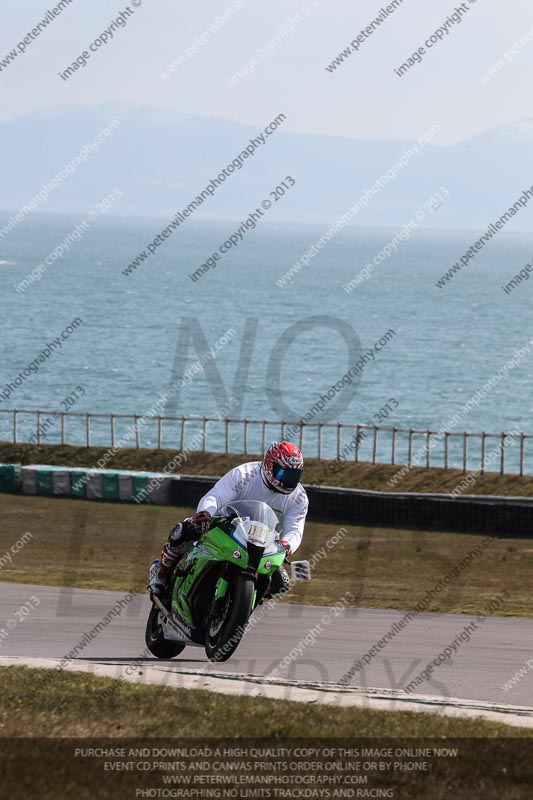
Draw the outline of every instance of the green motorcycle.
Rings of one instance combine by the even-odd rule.
[[[228,505],[213,520],[213,525],[192,544],[183,544],[184,552],[178,561],[166,592],[161,597],[152,595],[153,604],[146,627],[146,644],[151,653],[159,658],[171,658],[179,654],[187,645],[204,647],[208,658],[213,661],[225,661],[234,653],[240,642],[252,613],[268,591],[273,574],[282,566],[286,557],[285,549],[279,543],[276,528],[278,520],[273,510],[261,501],[237,501]],[[159,565],[157,561],[150,566],[150,578]]]

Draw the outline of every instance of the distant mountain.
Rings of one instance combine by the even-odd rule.
[[[0,209],[14,211],[25,204],[115,118],[121,123],[95,154],[41,204],[40,211],[86,211],[116,186],[124,195],[115,212],[120,214],[170,216],[187,204],[262,131],[257,128],[217,118],[192,117],[166,110],[156,110],[125,103],[87,107],[65,106],[35,113],[0,124]],[[374,141],[285,133],[282,124],[198,211],[195,218],[244,219],[289,174],[297,183],[269,212],[269,220],[290,222],[328,222],[343,214],[391,166],[412,143],[404,140]],[[533,119],[492,130],[451,147],[426,146],[399,175],[398,179],[384,187],[354,222],[360,225],[403,225],[441,185],[452,193],[444,205],[426,221],[433,227],[484,228],[516,200],[522,190],[533,185]],[[517,219],[516,229],[530,229],[531,212],[527,209]]]

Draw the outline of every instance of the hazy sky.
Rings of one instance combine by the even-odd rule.
[[[530,0],[478,0],[440,42],[400,79],[394,72],[461,4],[447,1],[403,0],[403,4],[333,74],[324,69],[386,5],[386,0],[307,0],[307,12],[301,0],[206,0],[194,3],[166,0],[131,0],[132,15],[110,42],[91,55],[88,65],[65,82],[58,76],[127,6],[119,0],[74,0],[0,75],[0,119],[10,119],[32,111],[67,104],[95,104],[115,100],[166,107],[187,113],[224,117],[260,127],[283,111],[289,118],[283,130],[367,138],[416,138],[436,122],[442,127],[436,144],[453,143],[502,124],[518,121],[531,116],[531,76],[533,72],[533,8]],[[0,30],[0,62],[56,3],[52,0],[3,0]],[[160,75],[220,15],[233,6],[234,14],[166,81]],[[256,65],[255,70],[231,87],[226,81],[281,30],[277,46]],[[480,83],[480,76],[530,30],[532,37],[487,85]]]

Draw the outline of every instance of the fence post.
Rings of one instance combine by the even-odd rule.
[[[373,444],[373,448],[372,463],[376,464],[377,445],[378,435],[378,427],[374,426]]]
[[[505,448],[506,434],[502,432],[501,437],[501,454],[500,471],[500,475],[504,475],[505,469]]]
[[[382,426],[354,424],[313,422],[312,427],[317,429],[317,459],[322,460],[329,457],[328,440],[324,444],[324,427],[336,428],[336,459],[341,460],[343,451],[343,427],[355,432],[354,462],[360,461],[360,448],[363,438],[362,429],[373,430],[372,457],[371,463],[376,465],[383,454],[383,462],[395,465],[405,459],[397,453],[402,440],[397,435],[408,432],[408,443],[407,466],[413,467],[414,434],[425,436],[425,468],[431,468],[431,454],[433,442],[440,444],[440,439],[444,436],[444,469],[461,468],[454,456],[455,450],[450,451],[450,436],[462,437],[462,472],[467,473],[470,467],[469,460],[472,453],[473,470],[477,461],[477,444],[473,453],[469,440],[474,436],[481,438],[481,462],[479,466],[479,474],[486,474],[487,439],[492,438],[500,440],[500,458],[499,471],[501,475],[506,475],[506,467],[516,472],[517,465],[520,478],[529,473],[526,458],[527,439],[533,436],[528,434],[488,433],[484,431],[480,433],[422,430],[393,427],[382,428],[387,434],[391,432],[391,446],[390,461],[386,450],[389,446],[383,442],[383,453],[379,453],[379,433]],[[25,412],[36,417],[36,441],[40,446],[45,441],[46,423],[43,428],[43,418],[48,413],[60,418],[60,439],[63,446],[66,442],[67,434],[66,429],[67,417],[74,416],[85,419],[85,447],[92,446],[91,417],[108,419],[110,423],[111,445],[115,449],[118,440],[116,426],[117,418],[134,418],[135,448],[141,449],[140,420],[146,419],[144,415],[134,414],[123,415],[113,413],[99,414],[84,412],[31,410],[26,412],[12,408],[7,413],[12,415],[12,440],[14,444],[19,444],[19,415]],[[293,438],[303,450],[305,442],[304,422],[293,424],[284,420],[274,421],[246,418],[233,420],[226,416],[224,420],[225,453],[230,454],[230,422],[243,424],[244,454],[248,455],[250,451],[250,424],[262,425],[261,442],[262,451],[266,449],[269,425],[280,425],[282,440],[287,436],[288,428],[294,433]],[[179,447],[182,452],[185,448],[186,423],[194,421],[202,423],[203,453],[208,449],[208,423],[215,420],[206,416],[190,419],[186,417],[165,417],[158,415],[157,420],[157,449],[163,449],[163,423],[164,419],[181,422]],[[519,464],[506,465],[506,446],[510,435],[513,443],[519,439]],[[348,447],[344,446],[346,456],[353,445],[351,437]],[[441,464],[438,452],[433,463]]]
[[[180,452],[183,452],[184,448],[185,422],[185,417],[182,417],[181,420],[180,442],[180,446],[179,448]]]
[[[202,452],[205,452],[206,448],[207,426],[207,419],[204,415],[203,419],[202,430]]]

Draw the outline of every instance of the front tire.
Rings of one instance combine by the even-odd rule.
[[[241,578],[229,583],[224,604],[216,616],[211,612],[208,621],[205,639],[206,654],[210,660],[219,662],[227,660],[236,650],[242,638],[251,613],[255,587],[253,581]]]
[[[185,647],[185,643],[165,640],[160,617],[160,611],[154,603],[150,612],[146,626],[145,641],[148,648],[152,654],[158,658],[165,659],[169,659],[174,657],[181,653]]]

